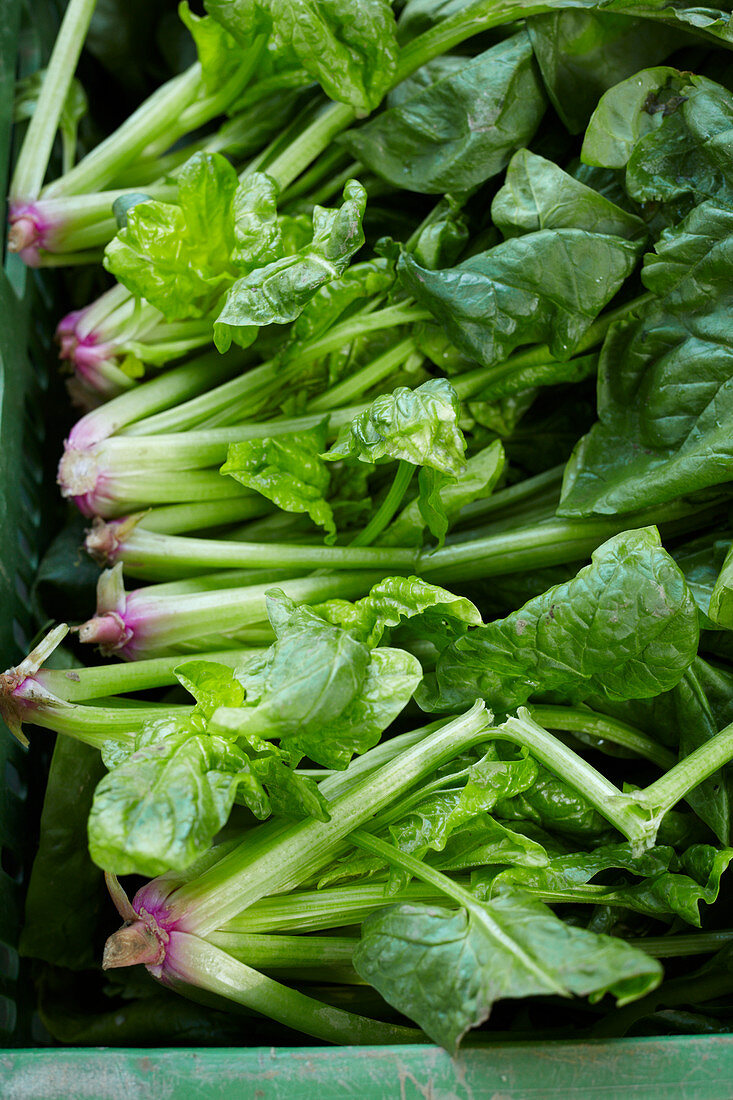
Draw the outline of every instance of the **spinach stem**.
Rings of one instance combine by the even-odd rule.
[[[191,707],[186,705],[170,706],[138,704],[121,706],[118,710],[106,699],[107,705],[89,705],[68,703],[59,699],[56,703],[34,699],[30,700],[27,713],[21,713],[21,719],[25,722],[63,734],[99,749],[108,741],[114,741],[124,744],[133,742],[135,733],[144,722],[183,715],[190,712]]]
[[[33,201],[38,198],[46,173],[60,119],[97,0],[69,0],[50,58],[37,104],[29,123],[18,158],[9,193],[11,200]]]
[[[196,935],[176,931],[170,934],[164,973],[166,984],[189,984],[245,1006],[296,1030],[328,1042],[355,1045],[372,1045],[423,1042],[428,1041],[418,1029],[383,1023],[333,1007],[286,986],[233,958],[224,951]]]
[[[233,917],[214,933],[206,934],[216,943],[219,936],[281,933],[285,931],[307,932],[337,929],[360,923],[369,915],[389,905],[405,902],[409,903],[444,904],[449,901],[442,890],[419,881],[411,882],[397,893],[386,895],[384,879],[373,879],[334,887],[323,886],[319,889],[298,890],[282,895],[264,897]],[[453,875],[453,881],[461,881]]]
[[[462,716],[447,722],[372,774],[368,774],[330,804],[330,822],[321,822],[310,819],[286,827],[265,825],[248,833],[242,844],[194,882],[185,883],[170,895],[166,903],[173,918],[179,920],[179,927],[203,936],[220,927],[260,898],[294,886],[326,867],[349,834],[447,759],[481,740],[489,720],[483,705],[477,704]],[[326,779],[320,788],[327,794],[334,787],[342,785]],[[361,760],[368,763],[368,752]]]
[[[119,128],[102,141],[67,173],[59,177],[43,190],[43,199],[99,190],[114,179],[115,172],[128,166],[154,137],[172,131],[183,110],[201,93],[201,68],[197,62],[156,89]]]
[[[629,940],[630,943],[656,958],[686,957],[703,954],[711,954],[733,942],[733,930],[726,929],[715,931],[702,931],[686,934],[674,934],[655,937],[643,937]]]
[[[455,526],[494,514],[511,516],[519,509],[523,509],[525,504],[537,497],[543,498],[551,492],[559,499],[559,492],[565,467],[563,462],[533,477],[524,479],[512,485],[494,492],[487,497],[473,501],[463,506]]]
[[[310,402],[307,410],[311,412],[331,409],[360,398],[371,388],[382,382],[401,366],[410,356],[415,354],[416,348],[412,337],[407,337],[360,369]]]
[[[238,348],[222,356],[216,351],[204,353],[191,361],[135,386],[132,390],[116,397],[86,415],[75,425],[70,434],[70,440],[79,446],[92,445],[111,435],[120,434],[137,434],[133,426],[139,421],[153,420],[153,414],[182,402],[222,379],[239,372],[248,359]]]
[[[600,741],[607,741],[631,750],[665,769],[674,767],[677,756],[636,729],[625,723],[584,707],[570,708],[572,707],[531,704],[527,708],[535,721],[543,727],[564,731],[582,733]]]
[[[354,948],[359,941],[358,937],[351,936],[271,935],[224,932],[215,931],[207,936],[209,942],[225,951],[230,955],[251,966],[267,970],[276,969],[296,970],[307,967],[350,968]]]
[[[662,776],[643,790],[627,796],[630,803],[651,811],[655,820],[660,821],[667,811],[716,771],[728,763],[733,759],[733,722],[681,760]]]
[[[351,548],[368,546],[373,542],[389,523],[396,513],[408,489],[416,467],[402,459],[398,465],[393,482],[385,498],[366,526],[350,543]],[[417,554],[412,564],[417,565]]]
[[[657,828],[651,829],[651,816],[634,803],[633,799],[621,793],[617,787],[579,755],[541,727],[533,718],[527,708],[519,708],[517,716],[508,718],[498,729],[497,735],[529,749],[532,756],[577,791],[629,840],[634,848],[641,851],[653,844]]]
[[[200,531],[207,528],[219,527],[275,515],[272,505],[263,497],[254,493],[250,495],[245,493],[240,496],[228,497],[219,500],[207,501],[194,501],[155,507],[139,514],[138,524],[141,529],[162,534],[172,534],[179,535],[191,531]]]
[[[289,568],[372,569],[381,568],[388,572],[410,572],[415,569],[418,550],[413,548],[372,547],[363,541],[354,541],[349,547],[285,543],[255,542],[158,534],[149,530],[135,528],[121,538],[109,554],[107,562],[124,561],[132,575],[139,574],[150,580],[162,580],[215,569],[236,568]],[[381,518],[378,530],[389,520]]]
[[[187,658],[175,656],[123,663],[113,663],[74,669],[40,669],[33,678],[48,691],[67,702],[84,702],[102,697],[172,685],[178,683],[174,670]],[[235,667],[245,658],[255,652],[249,648],[206,653],[206,659]],[[92,708],[84,708],[88,712]]]

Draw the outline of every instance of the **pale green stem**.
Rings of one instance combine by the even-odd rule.
[[[633,727],[616,719],[600,714],[589,709],[535,704],[531,704],[527,708],[535,721],[545,728],[585,734],[589,737],[621,746],[634,752],[665,769],[673,767],[677,759],[674,754]]]
[[[38,197],[45,177],[58,125],[97,0],[69,0],[50,58],[37,104],[29,123],[18,159],[10,189],[10,199],[32,201]]]
[[[202,935],[214,930],[261,897],[296,885],[327,865],[349,833],[374,815],[445,760],[480,740],[487,724],[486,711],[478,704],[463,716],[448,723],[355,785],[346,793],[329,804],[330,822],[321,822],[309,819],[275,833],[266,826],[250,833],[241,848],[236,849],[194,883],[185,884],[167,900],[173,916],[181,917],[179,926]]]
[[[119,128],[106,138],[81,160],[71,171],[60,177],[44,189],[43,199],[101,189],[111,180],[115,171],[126,166],[140,154],[153,136],[171,130],[180,114],[201,90],[201,67],[196,63],[183,73],[172,78],[155,91]]]
[[[387,494],[379,507],[369,521],[367,525],[350,543],[350,548],[365,547],[374,541],[390,522],[398,510],[417,468],[410,463],[400,460],[393,482]],[[414,559],[413,566],[417,565]]]
[[[176,656],[123,663],[110,663],[105,665],[63,670],[42,668],[34,677],[43,687],[60,698],[72,703],[95,699],[108,696],[178,684],[175,670],[182,662],[182,657]],[[235,667],[258,650],[247,648],[207,653],[206,659]],[[84,713],[89,714],[92,708],[86,708]]]
[[[416,351],[413,338],[408,337],[344,380],[310,402],[307,410],[314,412],[331,409],[358,399],[368,390],[390,376],[396,370]]]
[[[236,960],[217,947],[196,935],[177,931],[172,933],[167,947],[165,980],[176,979],[241,1004],[286,1026],[327,1042],[354,1045],[374,1045],[427,1042],[421,1031],[412,1028],[390,1025],[335,1008],[288,987]]]

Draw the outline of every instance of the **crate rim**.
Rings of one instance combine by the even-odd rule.
[[[387,1047],[180,1048],[162,1049],[65,1048],[0,1052],[0,1083],[5,1100],[121,1100],[132,1095],[138,1100],[226,1100],[244,1096],[264,1100],[333,1100],[350,1097],[413,1100],[596,1100],[659,1100],[672,1096],[677,1100],[716,1100],[733,1094],[733,1035],[692,1036],[605,1040],[504,1043],[466,1050],[454,1060],[439,1047],[414,1045]]]

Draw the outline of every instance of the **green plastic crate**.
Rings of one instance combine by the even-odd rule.
[[[558,1100],[569,1097],[614,1100],[726,1100],[733,1097],[733,1036],[503,1044],[464,1053],[456,1061],[434,1046],[332,1048],[136,1049],[34,1047],[32,991],[15,948],[22,917],[23,886],[30,867],[38,807],[28,793],[29,757],[0,725],[0,1099],[5,1100],[226,1100],[334,1100],[344,1098],[419,1100]],[[27,649],[35,628],[28,610],[28,595],[44,534],[41,523],[43,497],[51,487],[56,455],[48,453],[42,411],[53,367],[50,298],[43,280],[12,259],[0,271],[0,668],[14,664]],[[9,176],[12,89],[18,61],[21,0],[0,0],[0,214]]]

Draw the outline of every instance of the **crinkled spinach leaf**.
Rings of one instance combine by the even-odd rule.
[[[240,776],[248,770],[246,754],[225,738],[209,734],[203,722],[195,717],[148,722],[136,736],[133,749],[125,761],[119,761],[97,786],[88,821],[89,850],[94,862],[105,870],[120,874],[138,873],[152,877],[172,869],[184,869],[211,846],[214,835],[223,827],[233,806]]]
[[[230,476],[240,483],[260,493],[284,511],[307,514],[313,522],[325,529],[327,542],[335,540],[336,530],[332,509],[326,498],[330,487],[330,471],[320,456],[326,446],[327,420],[321,424],[294,434],[280,435],[230,444],[226,461],[219,472]]]
[[[401,387],[376,399],[371,406],[343,428],[337,441],[323,457],[331,461],[349,458],[371,463],[387,460],[405,461],[416,466],[425,466],[456,477],[464,470],[465,441],[458,425],[460,406],[454,389],[446,379],[431,379],[413,390]]]
[[[428,631],[458,633],[481,623],[480,613],[473,603],[465,597],[457,596],[445,589],[413,577],[388,577],[374,585],[367,596],[353,603],[345,600],[335,599],[313,606],[312,611],[329,621],[349,630],[365,640],[370,647],[378,644],[386,629],[399,627],[406,619],[413,625],[417,618]]]
[[[286,0],[205,0],[206,10],[243,44],[247,46],[253,34],[268,33],[284,48],[291,51],[305,69],[332,99],[349,104],[362,113],[368,113],[378,105],[391,82],[396,68],[398,51],[394,18],[388,0]]]
[[[699,632],[696,607],[679,568],[663,548],[655,527],[615,535],[592,554],[592,563],[581,570],[574,579],[551,589],[503,619],[483,626],[450,644],[439,657],[434,676],[427,678],[416,699],[426,709],[454,709],[482,697],[496,712],[512,710],[538,692],[556,691],[569,700],[581,700],[595,693],[623,699],[656,695],[676,685],[696,655]]]
[[[695,926],[700,926],[699,902],[711,904],[717,899],[721,878],[733,857],[733,849],[716,849],[709,845],[693,845],[678,857],[671,847],[658,846],[636,857],[628,844],[601,845],[592,852],[554,857],[545,867],[516,866],[488,874],[476,873],[472,884],[479,897],[490,897],[496,891],[507,887],[524,889],[550,903],[569,902],[622,906],[658,919],[676,916]],[[625,876],[616,881],[605,881],[603,886],[584,889],[598,874],[618,868],[639,878],[639,882],[629,882]]]
[[[251,343],[259,327],[275,323],[282,324],[295,320],[313,296],[324,284],[343,275],[349,261],[364,242],[361,223],[366,203],[366,192],[357,180],[349,180],[344,187],[342,206],[331,209],[315,206],[312,214],[313,226],[312,239],[271,259],[232,282],[227,290],[222,307],[214,323],[214,340],[219,351],[226,352],[233,342],[246,346]]]

